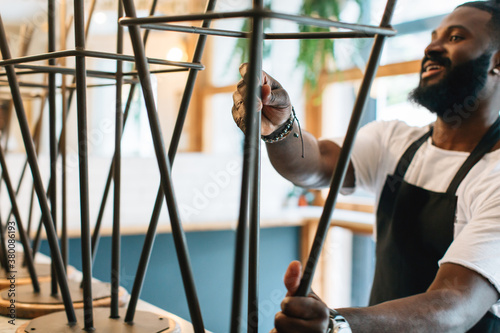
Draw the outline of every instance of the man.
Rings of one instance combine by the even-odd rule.
[[[286,333],[327,332],[335,325],[334,332],[350,332],[342,316],[355,332],[500,332],[500,158],[500,7],[492,2],[477,1],[467,3],[454,10],[432,34],[432,41],[425,50],[419,87],[411,93],[410,99],[437,114],[437,122],[424,128],[413,128],[399,121],[371,123],[360,130],[343,188],[348,191],[358,186],[374,191],[377,199],[377,262],[369,307],[337,309],[340,317],[315,296],[293,297],[302,275],[299,262],[291,263],[285,275],[285,284],[289,293],[282,303],[282,311],[276,315],[274,332]],[[262,132],[272,164],[281,175],[298,185],[306,187],[320,187],[328,185],[340,152],[339,144],[326,140],[319,140],[304,132],[305,158],[301,157],[301,141],[291,132],[297,132],[290,99],[279,83],[264,72],[262,92]],[[233,118],[243,128],[245,85],[244,78],[234,94]],[[243,78],[247,69],[244,65],[240,69]]]

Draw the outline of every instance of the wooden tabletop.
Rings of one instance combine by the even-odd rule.
[[[171,318],[179,325],[181,329],[180,332],[185,333],[194,333],[192,326],[189,322],[169,312],[163,310],[157,307],[143,301],[139,301],[137,309],[142,311],[146,311]],[[25,323],[30,321],[30,319],[15,319],[15,326],[9,323],[10,318],[4,316],[0,316],[0,333],[15,333],[18,328]]]
[[[191,323],[167,311],[161,309],[153,305],[141,300],[139,300],[137,307],[137,311],[143,311],[150,312],[173,319],[180,327],[182,333],[194,333]],[[0,314],[0,333],[15,333],[18,328],[22,325],[30,321],[32,319],[14,319],[15,326],[8,322],[12,319],[10,317],[2,316]],[[46,263],[51,261],[45,254],[39,253],[36,257],[36,261],[42,263]],[[81,278],[80,272],[75,270],[75,272],[71,275],[70,279],[74,279],[80,282]]]

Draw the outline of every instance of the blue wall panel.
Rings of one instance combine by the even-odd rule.
[[[232,283],[234,261],[235,231],[210,231],[208,232],[190,232],[186,235],[203,316],[206,328],[215,333],[223,333],[228,332],[230,312]],[[274,316],[280,307],[280,303],[286,292],[282,281],[284,273],[289,262],[299,257],[299,228],[295,227],[262,229],[260,244],[261,251],[260,270],[260,296],[259,331],[268,332],[273,326]],[[150,303],[189,320],[189,313],[171,234],[159,234],[156,239],[141,298]],[[144,235],[122,236],[122,248],[121,285],[130,292],[142,247]],[[110,269],[111,237],[102,237],[94,268],[93,276],[103,281],[110,281]],[[80,239],[70,239],[70,264],[81,270]],[[48,254],[48,244],[43,242],[41,252]],[[246,326],[246,316],[242,320],[242,324]]]

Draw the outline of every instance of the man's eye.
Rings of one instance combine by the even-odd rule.
[[[464,39],[463,37],[456,35],[454,35],[450,37],[450,41],[453,42],[459,41]]]

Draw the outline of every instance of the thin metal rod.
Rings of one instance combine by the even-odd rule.
[[[31,25],[30,27],[24,25],[22,28],[20,33],[22,42],[20,48],[19,52],[20,56],[25,56],[31,40],[34,29]],[[5,141],[3,145],[5,148],[4,154],[6,154],[8,147],[8,143],[10,136],[10,126],[12,111],[14,105],[13,101],[10,101],[6,124],[6,130],[2,132],[2,137],[5,137]],[[20,178],[15,194],[16,198],[20,190],[21,185],[27,168],[27,159],[22,168]],[[35,127],[35,132],[36,133],[37,128],[40,132],[40,124],[41,116],[38,117],[37,123]],[[10,221],[12,216],[13,211],[13,207],[12,205],[7,218],[7,221]],[[24,257],[23,266],[26,266],[28,260]],[[29,242],[29,222],[28,225],[28,229],[26,232]],[[36,138],[34,134],[33,139],[36,145]],[[2,170],[1,180],[3,180],[4,175]],[[42,103],[45,103],[45,100],[42,100]],[[2,74],[7,75],[7,72]],[[0,230],[4,231],[3,228]]]
[[[32,25],[23,25],[20,33],[22,42],[19,49],[19,56],[26,56],[28,49],[33,37],[33,33],[36,28]],[[5,148],[5,154],[9,146],[10,133],[12,114],[14,108],[14,104],[11,99],[7,114],[7,119],[5,123],[5,129],[2,133],[2,136],[5,136],[5,141],[3,145]],[[24,173],[26,169],[26,165],[21,174],[21,180],[23,179]],[[11,216],[12,212],[12,207],[11,209],[7,221],[10,221]],[[16,191],[16,197],[19,192],[19,188]],[[29,240],[29,232],[27,232],[28,238]],[[23,262],[26,263],[26,260]],[[0,230],[4,230],[0,228]]]
[[[114,155],[108,172],[108,176],[106,182],[97,218],[94,230],[92,237],[92,258],[94,262],[96,254],[100,238],[100,231],[106,205],[114,170],[114,160],[115,158]],[[132,84],[130,88],[124,112],[123,121],[123,129],[126,124],[131,107],[133,99],[135,92],[136,84]],[[150,10],[150,15],[154,15],[157,6],[158,0],[153,0]],[[143,38],[143,44],[146,46],[149,35],[148,31],[145,31]],[[180,70],[185,71],[188,69],[177,69]],[[136,75],[138,71],[134,71]],[[123,130],[122,135],[123,137]]]
[[[388,36],[393,36],[397,33],[391,28],[386,28],[374,26],[347,23],[338,21],[321,18],[315,18],[304,16],[287,14],[263,9],[254,9],[250,10],[231,12],[216,12],[201,14],[196,14],[148,17],[136,18],[126,17],[119,20],[120,24],[127,26],[160,23],[178,22],[187,21],[192,21],[208,19],[214,19],[237,18],[252,17],[275,18],[292,21],[301,24],[325,27],[332,27],[352,30],[357,32],[377,34]]]
[[[157,8],[158,0],[153,0],[151,4],[149,15],[150,16],[154,16]],[[145,30],[144,32],[143,39],[143,44],[146,45],[146,43],[149,37],[150,32],[149,30]]]
[[[26,100],[29,100],[38,99],[43,97],[43,95],[38,93],[31,93],[25,92],[20,95]],[[0,98],[10,98],[10,92],[8,93],[4,91],[0,91]],[[4,86],[8,86],[8,82],[6,85],[4,84],[0,84],[0,86]]]
[[[0,184],[3,180],[4,176],[4,172],[2,171],[0,175]],[[0,233],[5,233],[6,230],[4,229],[0,229]],[[0,187],[0,192],[1,190],[1,185]]]
[[[83,56],[103,59],[118,60],[126,61],[130,62],[134,62],[135,60],[134,56],[124,55],[119,55],[112,53],[101,52],[85,50],[86,51],[78,51],[79,54]],[[162,65],[175,66],[185,68],[192,68],[202,70],[204,69],[204,66],[200,64],[196,64],[192,63],[171,61],[155,58],[146,58],[148,64],[157,64]]]
[[[16,197],[17,197],[20,191],[23,179],[27,169],[27,162],[26,160],[21,169],[21,172],[18,184],[16,188],[15,193]],[[7,216],[7,217],[6,221],[10,221],[13,213],[13,208],[11,205],[11,207]]]
[[[66,126],[62,126],[59,138],[60,139],[58,152],[61,156],[61,252],[65,268],[67,269],[69,261],[69,247],[67,213],[67,178],[66,143]],[[60,46],[61,50],[66,48],[68,32],[66,24],[67,11],[66,4],[66,0],[59,3],[60,13]],[[62,74],[61,79],[61,86],[62,124],[66,124],[67,114],[68,110],[66,98],[67,87],[66,76]],[[91,19],[95,5],[95,0],[92,0],[91,9],[89,16],[89,20]],[[66,66],[66,58],[61,58],[59,63],[63,66]]]
[[[27,231],[28,237],[30,237],[32,222],[33,211],[34,203],[34,195],[35,193],[34,186],[31,186],[31,192],[28,217],[27,227]]]
[[[27,231],[28,237],[30,237],[32,224],[33,214],[34,203],[35,191],[34,186],[31,186],[31,193],[29,207],[28,219],[27,226]]]
[[[87,88],[89,89],[90,88],[109,87],[113,87],[115,86],[114,82],[113,84],[87,84]],[[138,83],[134,80],[124,80],[124,84],[133,84],[131,85]],[[76,89],[76,85],[70,85],[65,88],[69,91]]]
[[[150,73],[153,74],[171,73],[178,72],[183,72],[191,70],[187,68],[175,68],[173,69],[169,69],[155,70],[151,70]],[[126,76],[136,76],[138,75],[137,71],[131,71],[129,72],[124,72],[123,75]]]
[[[16,73],[17,76],[27,75],[34,74],[38,74],[43,73],[43,74],[47,73],[45,71],[37,70],[29,70],[27,71],[17,70]],[[3,77],[7,75],[6,73],[0,73],[0,77]],[[16,66],[22,66],[20,65],[15,65],[16,69],[19,68]]]
[[[139,27],[135,26],[130,26],[129,32],[136,60],[136,67],[138,71],[149,120],[157,160],[161,176],[161,180],[167,203],[172,229],[172,233],[176,250],[191,318],[195,333],[200,333],[205,332],[191,265],[184,233],[180,220],[178,207],[176,201],[171,176],[171,167],[166,157],[164,144],[155,103],[149,70],[147,64],[144,46],[142,42]],[[125,11],[128,16],[136,17],[135,7],[132,0],[123,0]]]
[[[2,147],[0,145],[0,164],[2,168],[4,175],[4,180],[7,190],[13,209],[15,218],[17,222],[17,227],[22,244],[24,249],[25,257],[28,269],[34,292],[37,293],[41,290],[40,289],[38,278],[36,274],[33,257],[31,254],[30,244],[25,230],[23,225],[14,190],[7,167],[7,165]]]
[[[3,232],[4,228],[3,223],[1,217],[0,218],[0,262],[2,266],[5,270],[6,272],[10,272],[11,270],[8,263],[8,256],[6,240],[6,234]]]
[[[148,229],[135,278],[127,311],[125,322],[132,322],[135,314],[137,303],[139,299],[151,254],[152,246],[153,246],[158,222],[163,204],[164,193],[160,183],[151,219]],[[186,83],[173,133],[168,152],[169,163],[173,165],[177,151],[192,95],[198,72],[196,69],[191,69]],[[199,36],[192,61],[195,63],[201,62],[206,43],[206,36]],[[215,10],[216,0],[210,0],[207,5],[206,12]],[[210,26],[212,20],[204,20],[201,26],[205,28]]]
[[[260,131],[258,118],[259,120],[261,116],[261,112],[257,112],[257,98],[261,93],[260,83],[262,60],[263,26],[261,17],[253,17],[253,31],[250,43],[250,61],[246,79],[248,88],[248,93],[245,102],[246,110],[249,110],[246,115],[247,130],[244,141],[244,149],[240,206],[238,223],[236,233],[233,291],[231,312],[230,333],[237,333],[241,331],[240,317],[242,319],[243,305],[243,300],[246,244],[248,235],[248,227],[249,219],[255,219],[257,216],[249,210],[255,206],[255,199],[258,195],[256,185],[258,181],[258,176],[256,163],[258,163],[260,146],[260,135],[256,135]],[[249,300],[248,312],[253,311],[258,304],[254,304],[255,299]],[[254,1],[254,11],[263,7],[262,1]],[[256,289],[250,294],[250,280],[249,282],[249,295],[255,296]],[[254,265],[249,263],[249,268],[254,269]],[[249,317],[247,327],[251,329]],[[256,274],[252,274],[252,278],[256,278]],[[254,316],[259,316],[257,311]],[[253,250],[255,243],[252,247]]]
[[[41,126],[43,121],[43,117],[44,111],[40,112],[40,113],[35,125],[35,128],[33,134],[33,140],[35,145],[35,149],[38,150],[39,143],[41,130]],[[18,183],[15,193],[17,198],[20,191],[26,172],[28,164],[28,160],[26,159],[21,170],[21,172]],[[11,206],[11,208],[8,215],[7,221],[10,221],[13,212],[13,208]],[[27,231],[28,237],[29,239],[29,229],[30,221],[28,221],[27,227]],[[44,103],[46,98],[42,98],[42,103]],[[44,109],[43,104],[42,105],[41,109],[43,110]]]
[[[8,74],[12,96],[25,147],[27,153],[35,187],[42,213],[45,228],[50,248],[53,254],[52,260],[56,262],[58,275],[58,279],[68,321],[70,325],[76,324],[76,319],[63,264],[57,241],[57,236],[53,226],[50,210],[44,188],[40,173],[28,123],[15,73],[13,66],[6,66],[5,69]],[[11,59],[10,51],[8,45],[3,22],[0,13],[0,47],[3,59]]]
[[[56,123],[56,77],[55,73],[48,73],[48,82],[49,86],[48,95],[49,117],[49,142],[50,164],[50,184],[51,190],[49,195],[49,199],[51,207],[52,219],[54,224],[54,228],[57,232],[57,154]],[[56,25],[55,20],[56,16],[55,9],[55,0],[48,0],[48,52],[51,53],[56,51]],[[51,295],[57,295],[58,291],[55,264],[51,263]],[[49,66],[56,66],[56,59],[52,58],[49,61]]]
[[[106,206],[107,200],[111,186],[111,182],[113,177],[114,169],[114,162],[115,158],[114,155],[108,172],[108,176],[105,185],[100,207],[99,209],[97,218],[92,237],[92,259],[94,262],[100,238],[100,232]],[[136,86],[136,84],[132,84],[130,88],[129,95],[127,100],[124,114],[123,119],[123,126],[127,125],[126,124],[133,99]]]
[[[22,87],[35,88],[48,89],[48,86],[43,84],[32,83],[24,82],[20,82],[19,81],[18,86]],[[8,81],[0,80],[0,86],[9,86]]]
[[[8,65],[15,65],[17,64],[33,62],[47,60],[53,58],[57,58],[74,56],[79,52],[75,50],[65,50],[63,51],[59,51],[51,53],[42,54],[22,57],[6,60],[4,57],[4,60],[0,61],[0,68]]]
[[[67,131],[65,126],[62,126],[60,138],[60,144],[61,148],[60,152],[61,156],[61,192],[62,197],[61,206],[61,248],[62,256],[65,268],[67,268],[69,263],[69,247],[67,211],[68,211],[67,198],[67,176],[66,133]],[[66,97],[65,78],[63,75],[62,102],[62,123],[65,124],[67,120],[67,114],[68,110],[66,102]]]
[[[74,68],[57,66],[30,65],[17,65],[14,67],[21,69],[33,69],[32,71],[26,72],[16,72],[16,74],[29,74],[50,73],[54,73],[70,75],[75,75],[76,71]],[[87,76],[99,78],[116,80],[116,73],[112,72],[101,71],[93,70],[87,70]],[[189,70],[189,68],[176,68],[172,69],[168,69],[154,70],[150,72],[152,73],[158,74],[165,73],[181,72]],[[132,71],[123,73],[123,75],[132,76],[137,76],[137,71]],[[127,80],[126,82],[136,82],[136,80]]]
[[[39,249],[41,241],[42,221],[43,216],[40,216],[40,218],[35,236],[35,238],[32,243],[32,254],[34,259]],[[40,108],[40,118],[41,120],[39,132],[34,134],[38,134],[37,138],[34,142],[35,146],[35,152],[38,157],[40,146],[41,126],[43,122],[43,115],[45,112],[45,102],[47,98],[47,92],[42,98],[43,102]],[[33,181],[32,191],[32,195],[30,203],[29,217],[28,226],[28,235],[29,237],[31,226],[32,221],[32,216],[34,204],[34,199],[35,187]],[[63,252],[62,254],[63,262],[64,267],[66,268],[67,264],[64,260]],[[46,195],[48,196],[50,189],[50,180]],[[26,259],[24,259],[23,265],[27,264],[26,263]],[[28,163],[28,159],[27,157],[25,163]]]
[[[214,13],[191,14],[183,15],[162,16],[144,17],[138,18],[126,17],[119,19],[119,23],[125,26],[141,25],[144,24],[157,23],[180,22],[185,21],[208,20],[216,19],[233,18],[241,18],[250,17],[254,15],[254,11],[250,10],[243,11]]]
[[[34,30],[34,26],[25,24],[21,26],[20,36],[20,40],[21,40],[19,48],[19,56],[26,56],[29,46],[32,40]],[[10,135],[11,123],[14,104],[10,100],[5,123],[4,131],[3,129],[1,135],[5,139],[3,145],[4,149],[5,149],[4,153],[7,154]],[[11,220],[9,218],[7,221]]]
[[[254,189],[251,204],[250,212],[249,235],[249,254],[248,303],[247,332],[258,332],[259,314],[259,262],[260,226],[260,160],[260,148],[259,150],[253,166],[255,170]],[[260,126],[256,127],[260,129]]]
[[[121,189],[121,141],[123,129],[122,94],[123,68],[122,61],[117,61],[116,76],[116,93],[115,116],[115,142],[114,165],[114,175],[113,179],[114,187],[113,226],[112,237],[111,276],[111,291],[110,318],[119,318],[119,297],[120,275],[120,207],[121,199],[120,195]],[[117,23],[117,54],[123,54],[123,27]],[[123,6],[121,0],[118,3],[118,17],[123,17]]]
[[[242,31],[237,31],[225,30],[210,28],[210,29],[191,26],[192,27],[178,25],[166,24],[144,24],[140,27],[152,30],[182,32],[187,33],[225,37],[244,38],[249,38],[250,33]],[[357,38],[373,38],[375,34],[369,34],[365,33],[348,31],[349,32],[327,32],[295,33],[264,33],[264,39],[267,40],[298,39],[324,39]]]
[[[63,141],[63,134],[66,130],[66,120],[69,110],[68,106],[71,102],[72,91],[68,100],[65,104],[65,93],[62,93],[63,103],[63,115],[62,128],[59,136],[60,138],[57,151],[62,153],[65,148]],[[63,215],[61,247],[62,255],[65,269],[68,264],[68,247],[67,232],[64,221],[65,217],[64,203],[65,199],[64,192],[63,195]],[[40,217],[35,239],[34,238],[32,247],[33,251],[33,256],[35,256],[38,251],[40,244],[42,217]],[[37,127],[34,132],[34,137],[39,137],[34,139],[36,145],[35,149],[37,156],[40,147],[39,140],[41,129]],[[45,100],[47,98],[48,92],[47,92],[42,96],[42,100],[39,119],[43,119]],[[33,200],[31,200],[30,207],[28,225],[28,230],[30,230],[31,224],[33,204]],[[51,188],[51,181],[49,177],[46,195],[49,196]],[[65,181],[64,161],[63,163],[63,173],[62,181]],[[26,158],[25,164],[29,161]],[[65,85],[63,81],[62,89]],[[62,63],[64,62],[64,58],[62,58]],[[64,185],[63,186],[63,191],[65,190]]]
[[[88,15],[87,20],[85,23],[84,34],[84,38],[86,42],[90,30],[90,26],[93,16],[95,10],[96,0],[92,0],[90,7],[90,9]],[[72,103],[73,97],[75,91],[76,90],[71,90],[68,99],[67,103],[68,107],[68,113]],[[71,24],[74,20],[74,15],[72,15],[66,27],[65,33],[68,35],[71,28]],[[76,77],[73,77],[72,85],[75,85],[75,89],[76,89]],[[77,51],[76,50],[75,56],[79,54],[81,52]],[[64,122],[63,124],[63,128],[65,126]]]
[[[45,112],[45,102],[47,98],[47,93],[42,98],[42,102],[40,107],[39,118],[39,122],[35,128],[34,135],[35,152],[38,157],[40,146],[41,127],[43,123],[43,115]],[[28,218],[27,232],[29,238],[30,234],[32,222],[34,203],[35,186],[33,181],[30,202]],[[37,239],[33,241],[31,248],[33,258],[34,258],[40,244],[42,221],[41,216],[38,226],[36,234]],[[23,266],[26,266],[26,256],[23,262]],[[28,158],[26,158],[25,164],[29,163],[28,162]],[[66,264],[63,265],[66,267]]]
[[[160,214],[164,198],[164,192],[160,189],[157,194],[153,211],[144,242],[133,286],[127,310],[126,316],[124,321],[128,323],[133,322],[136,309],[142,288],[148,265],[149,265],[152,248],[156,237],[156,232]]]
[[[84,32],[85,39],[87,39],[89,34],[91,21],[95,10],[96,4],[96,0],[92,0],[90,6],[89,12],[88,14],[88,18],[85,25]]]
[[[88,331],[94,330],[93,311],[92,282],[91,237],[90,233],[89,212],[89,190],[88,165],[87,115],[86,94],[86,59],[82,51],[75,57],[76,69],[77,114],[78,132],[79,173],[80,191],[81,236],[82,266],[83,282],[84,324],[84,329]],[[84,5],[83,0],[74,0],[75,42],[75,46],[77,50],[85,50],[84,11]]]
[[[21,38],[22,42],[20,46],[19,53],[20,56],[25,56],[27,53],[30,45],[32,41],[33,34],[35,29],[35,27],[32,23],[28,25],[23,25],[23,29],[21,33]]]
[[[22,87],[48,89],[48,85],[39,84],[35,83],[19,82],[19,86]],[[163,73],[182,72],[187,71],[190,69],[184,68],[180,69],[162,70],[151,71],[151,73]],[[114,86],[114,83],[110,84],[89,84],[86,88],[101,87],[110,86]],[[124,84],[131,84],[138,83],[138,79],[124,79]],[[133,72],[124,73],[124,76],[137,76],[137,73]],[[7,81],[0,80],[0,86],[9,86]],[[72,84],[67,87],[67,89],[76,89],[76,85]],[[33,73],[41,74],[46,74],[46,71],[33,71]],[[38,96],[27,96],[27,98],[33,98]],[[102,77],[106,79],[109,77]],[[58,88],[62,88],[59,85]]]
[[[35,147],[35,152],[38,156],[40,145],[41,128],[43,123],[43,118],[45,107],[46,95],[42,96],[42,97],[39,115],[34,131],[33,136],[33,140]],[[32,221],[32,217],[34,204],[34,197],[35,189],[33,184],[31,188],[31,196],[30,200],[28,217],[27,228],[26,232],[29,240],[30,238],[30,234]],[[23,166],[23,170],[21,174],[17,190],[16,191],[16,198],[19,191],[27,168],[28,162],[27,157]],[[23,266],[26,266],[27,262],[26,256],[23,261]],[[33,257],[36,255],[32,252]],[[10,213],[9,215],[9,221],[10,219]],[[40,220],[40,224],[42,223]]]
[[[141,28],[153,30],[165,31],[169,31],[189,33],[204,35],[211,35],[224,37],[247,38],[251,35],[247,32],[223,30],[210,28],[211,29],[192,26],[191,27],[178,25],[166,24],[142,24]]]
[[[256,155],[250,158],[250,168],[253,168],[253,179],[250,177],[251,187],[249,197],[250,201],[249,222],[249,251],[248,286],[247,333],[258,333],[259,313],[259,265],[260,213],[260,172],[261,146],[260,142],[261,122],[261,113],[251,112],[257,115],[251,119],[255,124],[252,129],[253,131],[250,136],[253,145],[251,152]],[[252,37],[250,41],[250,61],[250,72],[255,82],[250,83],[258,89],[246,98],[254,102],[246,101],[249,108],[246,110],[252,110],[256,109],[256,96],[260,96],[261,87],[259,78],[261,77],[262,67],[262,59],[264,35],[263,19],[258,17],[253,17],[253,22]],[[263,0],[254,0],[254,8],[263,8]]]
[[[268,18],[274,18],[296,22],[296,23],[306,25],[310,25],[324,27],[332,27],[344,29],[348,29],[353,31],[358,32],[369,34],[379,34],[385,36],[396,36],[396,31],[388,26],[384,27],[366,25],[358,24],[354,24],[331,20],[322,18],[316,18],[305,16],[294,15],[266,10],[264,15]]]
[[[60,51],[49,53],[30,56],[16,58],[14,59],[0,61],[0,68],[9,65],[16,65],[24,63],[46,60],[56,58],[75,56],[83,56],[102,59],[119,60],[131,62],[134,62],[134,56],[124,55],[119,55],[112,53],[84,50],[67,50],[63,51]],[[194,68],[202,70],[204,69],[204,65],[182,62],[169,61],[157,58],[147,58],[147,63],[153,64],[182,67],[183,68]]]
[[[358,32],[349,31],[345,32],[316,32],[286,33],[268,33],[264,34],[264,39],[269,40],[278,40],[301,39],[341,39],[364,38],[372,38],[376,35],[373,33],[364,33]]]
[[[53,74],[57,74],[76,75],[76,69],[67,67],[55,66],[53,63],[49,66],[35,65],[16,65],[15,68],[26,69],[31,69],[38,70],[45,73]],[[108,79],[112,79],[115,80],[115,73],[111,72],[91,70],[86,71],[87,76],[92,77]],[[49,61],[53,61],[56,59],[49,59]]]
[[[40,219],[35,236],[34,240],[33,238],[32,247],[33,257],[35,257],[40,247],[41,241],[41,237],[43,221],[43,218],[40,218]]]
[[[335,205],[337,196],[344,180],[352,149],[359,125],[369,92],[377,71],[385,39],[383,35],[378,35],[375,40],[362,83],[353,111],[346,135],[333,177],[331,181],[330,191],[326,200],[324,209],[320,219],[309,257],[307,261],[299,287],[296,293],[297,296],[305,296],[309,294],[313,276],[330,226],[331,219]],[[384,15],[381,22],[381,26],[389,26],[395,8],[396,0],[388,0]]]
[[[99,232],[101,224],[102,223],[98,222],[94,230],[91,241],[91,262],[93,263],[95,256],[97,246],[99,239]],[[92,0],[89,12],[87,21],[85,27],[85,41],[88,37],[90,24],[92,19],[95,8],[96,0]],[[64,120],[61,132],[61,136],[60,149],[66,151],[66,144],[65,140],[66,134],[66,123]],[[66,105],[68,113],[69,111],[73,96],[74,90],[71,90]],[[106,184],[106,188],[105,192],[110,192],[109,191],[111,180],[112,175],[112,171],[110,170]],[[98,221],[102,221],[103,216],[104,212],[104,208],[101,204],[101,208],[98,215]],[[63,176],[65,173],[64,169],[66,156],[63,153]],[[87,88],[94,87],[109,86],[107,85],[87,85]],[[129,96],[129,100],[127,104],[130,109],[131,100],[132,96]],[[136,80],[126,81],[131,83],[134,88]],[[83,288],[84,281],[83,278],[80,287]],[[73,86],[76,81],[76,76],[73,79]],[[66,115],[63,115],[63,119],[67,119],[67,112]],[[63,186],[63,191],[65,190],[65,186]],[[64,217],[64,210],[63,212],[63,219]],[[73,89],[71,86],[68,88]],[[63,139],[63,133],[64,135],[64,142]],[[107,193],[105,195],[107,199]],[[63,195],[63,201],[65,198]],[[125,119],[126,122],[126,116]]]
[[[61,249],[63,262],[65,269],[68,265],[69,251],[69,241],[67,233],[67,195],[66,191],[67,187],[66,180],[66,121],[70,108],[68,107],[71,103],[74,90],[71,90],[70,94],[67,100],[65,91],[66,87],[65,77],[63,76],[63,82],[61,86],[62,92],[61,91],[63,108],[62,117],[62,126],[58,148],[59,146],[58,152],[61,152],[62,158],[62,219],[61,242]],[[63,0],[61,4],[61,13],[60,17],[61,23],[61,48],[66,48],[66,41],[71,25],[72,17],[66,26],[66,4]],[[96,0],[92,0],[86,24],[85,25],[85,38],[87,38],[91,21],[92,19],[95,8]],[[37,253],[40,245],[41,229],[41,225],[42,221],[40,220],[35,239],[33,243],[33,256]],[[62,65],[64,66],[67,60],[63,57],[60,60]],[[49,178],[49,186],[46,194],[49,195],[51,182]],[[31,218],[32,204],[30,205],[30,220]],[[73,85],[76,81],[75,77],[73,79]],[[103,85],[94,85],[98,87]]]

